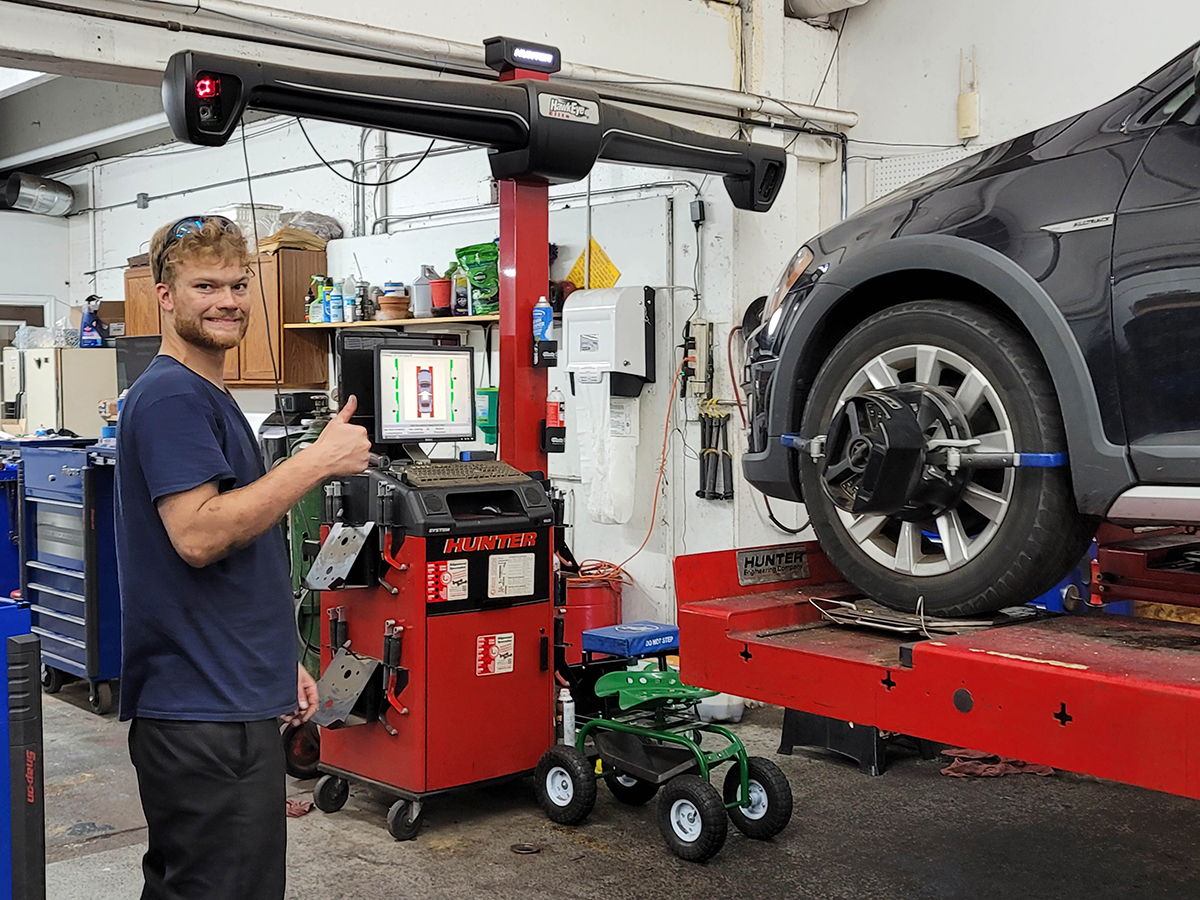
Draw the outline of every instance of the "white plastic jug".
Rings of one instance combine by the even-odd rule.
[[[431,266],[423,264],[421,274],[411,285],[410,311],[415,318],[432,317],[432,299],[430,281],[439,279],[441,275]]]

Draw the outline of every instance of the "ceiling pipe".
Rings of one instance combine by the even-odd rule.
[[[485,66],[482,46],[359,24],[288,10],[281,10],[235,0],[148,0],[151,5],[176,9],[190,16],[204,13],[238,20],[294,34],[300,33],[329,40],[359,45],[458,69],[468,68],[495,77]],[[858,115],[852,112],[778,100],[764,96],[731,89],[700,85],[674,83],[670,80],[606,69],[564,61],[556,78],[591,86],[604,85],[607,89],[600,92],[616,99],[626,95],[630,100],[651,99],[697,107],[694,112],[701,115],[706,111],[749,112],[789,122],[813,122],[848,128],[858,123]]]
[[[11,209],[20,210],[42,215],[61,217],[69,213],[74,203],[75,198],[71,187],[61,182],[51,180],[24,173],[12,173],[8,178],[4,195],[5,205]]]

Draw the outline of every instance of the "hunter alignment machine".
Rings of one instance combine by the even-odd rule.
[[[499,72],[499,83],[408,79],[327,73],[189,52],[172,56],[163,80],[164,107],[178,139],[212,147],[226,144],[247,108],[486,146],[493,175],[500,181],[500,450],[505,466],[421,479],[419,455],[403,447],[429,436],[403,435],[394,410],[360,402],[360,411],[373,413],[372,434],[380,456],[370,472],[327,484],[322,571],[344,547],[338,573],[321,588],[332,640],[322,651],[322,719],[333,725],[323,734],[321,767],[328,773],[316,790],[318,806],[333,810],[345,802],[349,779],[365,782],[399,798],[389,813],[389,829],[400,839],[416,835],[424,798],[446,790],[527,773],[554,741],[552,564],[553,511],[545,493],[544,403],[547,375],[533,363],[532,308],[548,284],[548,186],[585,178],[597,160],[720,174],[736,208],[758,211],[770,209],[787,170],[783,149],[704,135],[611,104],[584,87],[548,82],[561,63],[555,48],[496,37],[485,42],[487,65]],[[393,388],[400,378],[414,394],[432,384],[434,408],[448,383],[450,350],[396,363],[405,348],[376,346],[370,355],[373,375]],[[361,346],[355,361],[339,351],[340,380],[366,362]],[[468,356],[456,363],[462,391],[470,388]],[[468,737],[482,720],[489,724],[487,744]],[[326,695],[331,672],[351,689]],[[401,458],[399,467],[381,458],[388,452]]]

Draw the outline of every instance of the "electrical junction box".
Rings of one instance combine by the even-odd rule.
[[[573,291],[563,302],[562,341],[559,350],[561,360],[572,375],[582,380],[598,372],[610,372],[611,392],[617,396],[639,396],[643,384],[655,382],[655,291],[649,287],[618,287],[605,289]]]
[[[712,324],[698,317],[690,322],[688,328],[688,355],[694,357],[694,361],[685,372],[687,379],[687,393],[696,398],[707,398],[712,396],[714,369],[712,351]]]

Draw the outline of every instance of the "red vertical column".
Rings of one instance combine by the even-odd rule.
[[[532,310],[539,297],[547,294],[549,278],[548,221],[548,185],[505,180],[499,183],[500,235],[499,250],[500,298],[500,366],[498,438],[501,458],[522,471],[546,471],[547,459],[541,448],[540,423],[545,416],[547,389],[546,371],[533,366]],[[523,78],[548,79],[545,74],[516,70],[500,74],[501,81]]]
[[[500,323],[499,446],[502,459],[522,471],[546,470],[546,454],[541,450],[540,421],[545,417],[547,388],[546,371],[533,366],[532,310],[539,297],[547,294],[549,277],[548,232],[548,185],[503,181],[500,185],[500,234],[499,257],[500,283]]]

